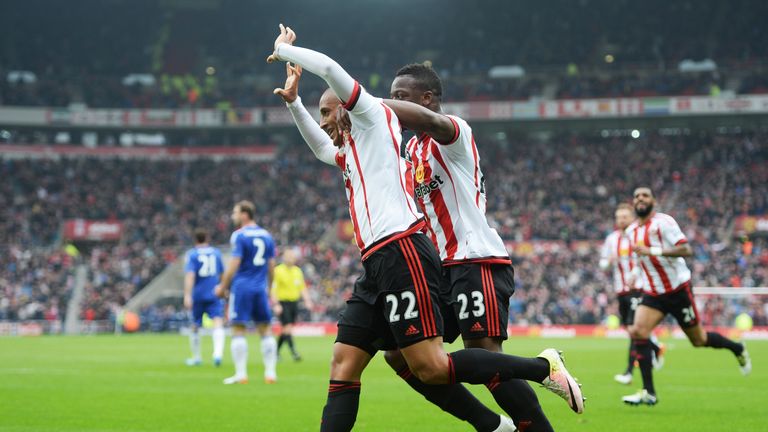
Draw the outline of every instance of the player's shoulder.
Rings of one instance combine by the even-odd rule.
[[[606,241],[611,241],[623,235],[624,235],[624,231],[617,229],[608,234],[606,237]]]
[[[670,215],[665,213],[657,212],[653,215],[653,219],[663,224],[677,224],[676,220]]]
[[[624,231],[625,235],[626,234],[630,233],[636,230],[639,226],[639,225],[637,221],[633,221]]]

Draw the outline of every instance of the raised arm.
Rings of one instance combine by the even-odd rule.
[[[302,70],[301,66],[294,66],[286,62],[286,82],[284,88],[275,88],[274,94],[279,95],[286,103],[296,125],[305,141],[317,158],[323,162],[330,165],[335,165],[335,159],[337,151],[330,137],[320,127],[302,104],[301,99],[298,95],[298,85],[301,76]]]
[[[435,112],[417,104],[408,101],[385,99],[384,103],[397,113],[396,114],[401,123],[406,128],[415,131],[423,132],[435,139],[438,143],[447,145],[453,143],[456,139],[460,129],[453,119],[441,113]]]
[[[275,41],[273,54],[268,57],[267,62],[285,61],[297,64],[324,80],[342,101],[349,101],[350,97],[356,92],[357,83],[339,64],[324,54],[308,49],[292,46],[296,36],[292,29],[279,24],[281,33]]]

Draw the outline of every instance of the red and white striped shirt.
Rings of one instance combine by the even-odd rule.
[[[652,295],[658,295],[670,293],[682,287],[691,280],[691,273],[682,257],[644,256],[635,255],[636,262],[640,268],[639,272],[643,282],[642,287],[645,292]],[[686,237],[675,220],[669,215],[661,213],[654,213],[646,222],[641,225],[634,221],[626,230],[632,247],[640,245],[651,247],[660,247],[666,249],[688,242]]]
[[[613,271],[613,283],[615,292],[621,295],[627,294],[634,289],[642,289],[642,283],[639,279],[635,281],[634,286],[629,286],[628,283],[635,265],[634,257],[631,252],[630,240],[623,230],[616,230],[609,234],[606,239],[601,249],[600,257],[602,262],[606,263],[612,263]]]
[[[485,214],[486,199],[483,175],[479,164],[480,160],[471,128],[464,120],[455,116],[448,116],[454,124],[456,134],[451,143],[444,145],[438,143],[426,134],[411,139],[408,143],[406,149],[412,163],[414,186],[417,201],[426,218],[430,237],[440,253],[444,266],[469,262],[486,262],[510,264],[509,256],[503,241],[495,230],[489,227]]]
[[[383,104],[382,100],[371,96],[356,81],[353,93],[343,107],[349,111],[352,126],[351,131],[336,155],[336,164],[342,170],[356,242],[365,259],[377,249],[392,241],[422,230],[424,226],[423,218],[412,197],[411,175],[406,162],[400,155],[401,129],[399,121],[393,110]]]

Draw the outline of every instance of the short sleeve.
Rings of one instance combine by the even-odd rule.
[[[439,148],[441,152],[446,154],[455,159],[476,162],[479,158],[471,127],[462,119],[451,115],[447,115],[453,124],[455,131],[453,138],[448,142],[440,144]]]
[[[185,273],[194,272],[192,273],[196,272],[196,264],[194,261],[194,252],[190,250],[186,253],[185,260],[185,265],[184,269]]]
[[[269,235],[267,238],[265,254],[264,253],[264,258],[268,260],[274,258],[275,256],[275,246],[273,238]]]
[[[662,236],[665,242],[671,245],[677,245],[682,244],[687,242],[687,238],[675,220],[671,217],[663,218],[663,222],[660,224],[659,228],[661,231]]]
[[[610,244],[612,236],[608,236],[610,237],[607,237],[605,241],[604,241],[600,250],[600,259],[603,260],[609,260],[611,256],[611,249],[612,249]]]
[[[234,232],[231,237],[230,242],[232,249],[231,253],[232,257],[242,258],[243,254],[243,248],[242,243],[239,238],[241,238],[237,232]]]

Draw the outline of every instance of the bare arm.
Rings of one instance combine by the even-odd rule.
[[[458,128],[450,118],[443,114],[432,111],[420,105],[406,101],[386,99],[384,103],[394,111],[403,126],[408,129],[426,133],[440,144],[449,144],[453,142],[458,134]]]
[[[190,309],[192,306],[192,291],[194,283],[195,277],[195,272],[186,272],[184,279],[184,297],[183,299],[185,308]]]

